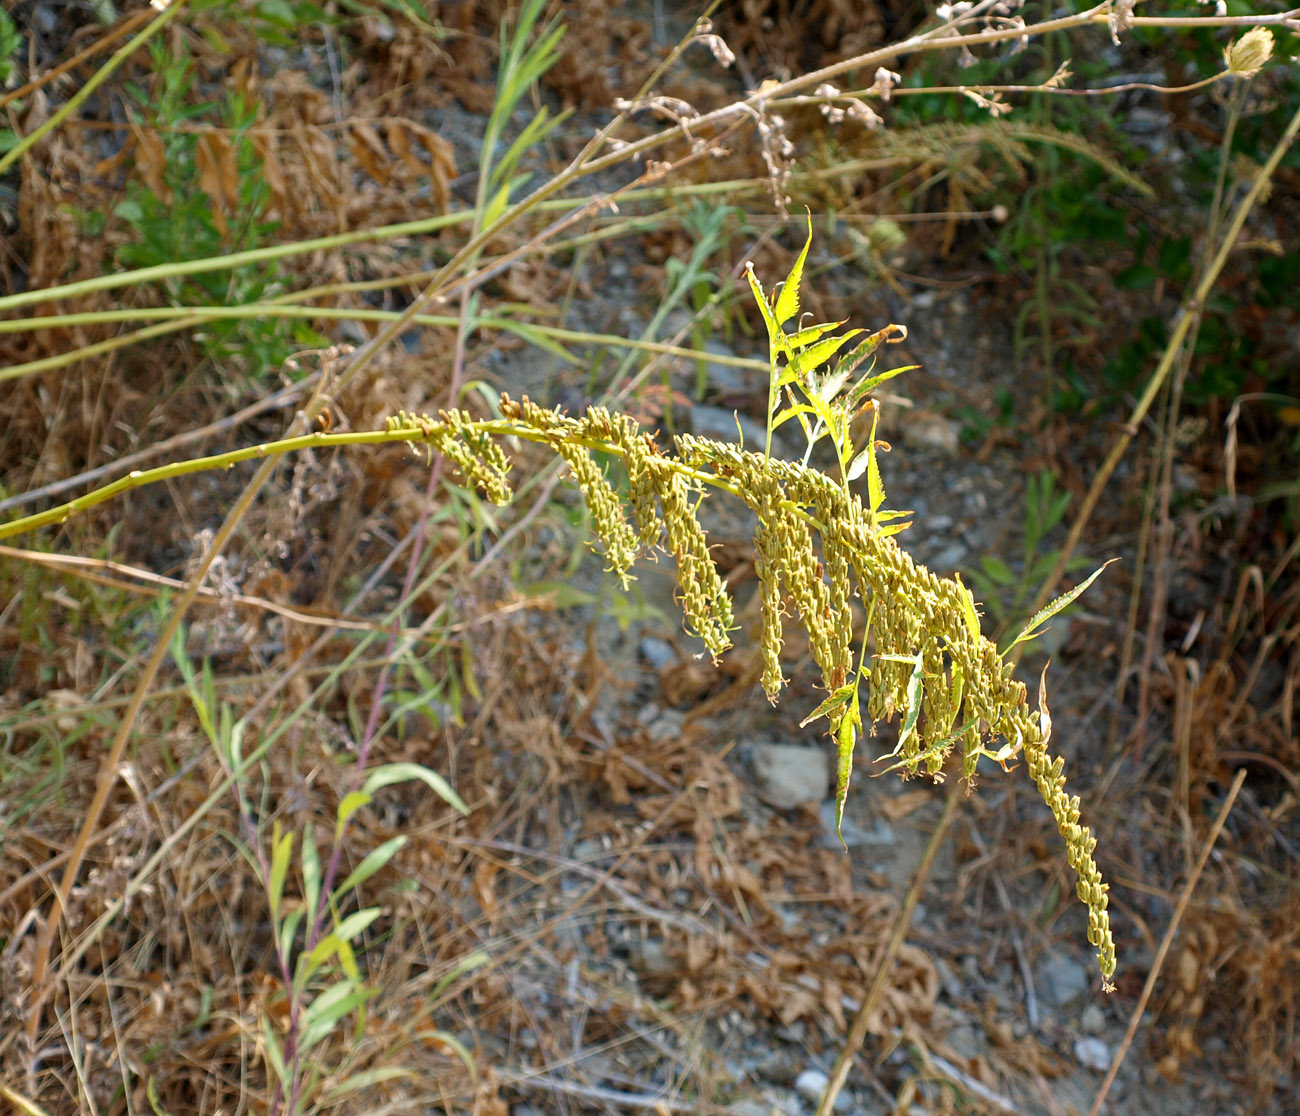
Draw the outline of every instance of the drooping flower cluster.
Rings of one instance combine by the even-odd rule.
[[[784,683],[780,663],[783,617],[794,614],[805,629],[828,694],[842,696],[824,707],[841,750],[841,794],[847,790],[847,774],[858,723],[857,683],[864,680],[866,715],[873,723],[901,718],[895,769],[939,777],[949,752],[959,747],[965,776],[973,780],[980,755],[1006,762],[1023,750],[1031,777],[1055,818],[1078,879],[1078,895],[1089,908],[1089,935],[1107,983],[1116,965],[1107,912],[1107,891],[1094,860],[1095,837],[1079,822],[1079,800],[1064,793],[1063,762],[1047,753],[1051,723],[1041,691],[1038,711],[1029,710],[1026,687],[980,629],[973,598],[960,580],[939,578],[910,557],[849,487],[812,468],[709,440],[680,434],[668,455],[629,417],[594,407],[578,418],[503,395],[499,409],[504,421],[475,424],[455,411],[433,419],[402,414],[389,427],[433,444],[499,504],[507,501],[506,460],[495,439],[509,435],[546,444],[565,461],[586,502],[592,527],[613,572],[625,581],[639,553],[662,543],[676,561],[681,604],[687,625],[715,657],[729,647],[734,615],[730,595],[712,560],[697,508],[711,488],[729,491],[748,505],[758,519],[754,542],[759,587],[764,690],[775,701]],[[854,598],[865,605],[874,650],[854,672]],[[627,498],[621,498],[592,451],[621,459],[627,478]],[[1008,744],[995,754],[987,745],[1000,737]]]

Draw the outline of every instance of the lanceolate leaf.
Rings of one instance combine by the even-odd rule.
[[[799,291],[804,265],[811,245],[812,235],[812,225],[810,211],[808,217],[808,238],[779,293],[775,303],[774,316],[780,327],[799,314]]]
[[[469,808],[441,775],[422,765],[407,762],[384,765],[374,770],[367,779],[363,788],[366,793],[373,794],[375,790],[393,784],[413,780],[420,780],[430,787],[437,795],[463,815],[469,814]]]
[[[913,656],[887,653],[875,656],[881,660],[909,664],[913,667],[906,689],[907,706],[905,710],[896,751],[900,750],[915,730],[919,716],[923,691],[924,669],[924,653],[923,648]]]
[[[755,276],[752,263],[746,262],[745,266],[747,279],[768,331],[770,345],[774,354],[777,350],[778,340],[781,336],[781,331],[778,325],[759,282]]]
[[[857,685],[855,681],[840,687],[825,699],[809,714],[800,723],[801,728],[822,717],[833,717],[841,712],[852,698],[856,697]]]
[[[856,385],[849,394],[848,399],[850,407],[854,407],[863,397],[873,391],[881,384],[905,372],[915,370],[920,365],[910,365],[897,367],[873,376],[866,377]]]
[[[847,851],[847,845],[842,836],[842,824],[844,809],[851,779],[853,758],[857,736],[857,731],[861,723],[857,702],[856,687],[854,687],[853,701],[836,726],[837,756],[836,775],[837,781],[835,805],[836,831]]]
[[[400,835],[390,839],[369,852],[352,872],[344,880],[337,889],[337,893],[342,894],[365,881],[387,864],[396,853],[407,841],[407,837]]]
[[[827,333],[844,325],[845,321],[824,323],[804,328],[788,336],[787,341],[792,349],[797,349],[805,347],[814,343]],[[855,332],[861,333],[860,329]]]
[[[1120,559],[1112,558],[1100,567],[1084,581],[1068,592],[1052,601],[1037,613],[1033,617],[1012,643],[1007,647],[1008,651],[1019,643],[1031,640],[1041,634],[1037,629],[1046,621],[1068,606],[1092,584],[1110,564]]]
[[[979,620],[973,596],[969,590],[962,584],[960,572],[953,575],[961,587],[961,591],[959,595],[968,632],[972,640],[977,643],[981,635]]]
[[[294,834],[290,832],[281,834],[279,821],[275,821],[273,825],[272,838],[272,859],[268,893],[268,902],[273,922],[277,920],[291,853]]]
[[[797,355],[798,366],[806,377],[832,357],[844,344],[861,331],[855,330],[842,335],[823,340],[812,346],[801,351]]]
[[[885,496],[876,455],[876,434],[878,423],[879,409],[873,413],[871,429],[866,449],[868,482],[868,507],[873,522],[875,522],[877,514],[883,504]]]

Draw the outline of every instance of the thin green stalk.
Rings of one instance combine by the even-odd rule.
[[[375,446],[426,441],[429,430],[416,424],[385,430],[310,434],[291,437],[212,455],[170,463],[147,470],[137,470],[77,498],[41,512],[0,524],[0,541],[44,527],[63,524],[71,518],[124,493],[163,481],[203,472],[230,468],[246,461],[270,459],[305,450],[325,450],[347,446]],[[509,437],[545,444],[552,439],[532,428],[504,419],[476,422],[469,427],[476,433],[495,438]],[[685,478],[706,483],[734,494],[735,488],[712,475],[675,462],[673,467]],[[578,440],[584,447],[622,457],[619,447],[593,439]]]

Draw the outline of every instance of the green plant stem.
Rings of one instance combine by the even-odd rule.
[[[1095,476],[1078,514],[1062,547],[1053,570],[1040,589],[1029,611],[1034,612],[1043,606],[1055,591],[1110,478],[1138,431],[1138,425],[1146,415],[1170,373],[1189,333],[1217,280],[1249,214],[1253,209],[1282,159],[1300,131],[1300,108],[1298,108],[1266,161],[1260,168],[1223,234],[1216,252],[1191,296],[1184,299],[1174,331],[1143,394],[1134,407],[1123,430]]]
[[[173,0],[169,7],[162,12],[135,37],[121,47],[54,113],[0,158],[0,174],[78,109],[102,83],[115,72],[132,54],[180,14],[188,0]]]
[[[216,454],[172,463],[147,470],[138,470],[61,505],[0,525],[0,539],[6,539],[44,527],[62,523],[123,493],[162,481],[211,470],[226,469],[250,460],[274,459],[285,454],[311,449],[323,450],[351,445],[374,446],[426,441],[428,433],[417,425],[389,430],[306,434]],[[496,438],[511,437],[542,444],[551,444],[555,439],[551,436],[527,426],[503,419],[482,421],[471,426],[474,432]],[[736,487],[722,478],[674,461],[673,468],[686,479],[706,484],[735,495]],[[619,457],[624,453],[618,446],[600,440],[568,438],[570,442]]]
[[[150,309],[109,310],[0,322],[0,334],[22,332],[28,329],[61,328],[112,323],[145,321],[182,322],[185,327],[218,321],[280,319],[390,322],[399,319],[400,312],[375,309],[324,307],[269,303],[254,303],[237,306],[168,307]],[[701,356],[699,350],[665,343],[622,338],[618,336],[531,323],[522,323],[529,331],[563,342],[609,345],[667,356],[677,356],[694,360]],[[754,358],[708,353],[709,362],[745,368],[767,370],[766,362]],[[413,324],[454,328],[460,319],[452,315],[418,314],[409,319]],[[491,330],[510,331],[516,327],[514,321],[508,317],[482,316],[475,319],[477,327]],[[0,372],[0,382],[11,378],[12,368]]]

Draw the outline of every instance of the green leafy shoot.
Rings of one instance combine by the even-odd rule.
[[[790,334],[784,328],[799,316],[801,284],[812,238],[812,221],[809,213],[807,239],[787,277],[770,298],[765,294],[750,265],[746,264],[746,276],[768,333],[770,373],[765,454],[771,456],[772,432],[791,420],[798,422],[807,442],[802,464],[807,465],[816,444],[828,438],[835,450],[844,489],[870,467],[876,445],[874,435],[864,451],[855,454],[851,429],[854,420],[874,405],[868,396],[877,386],[908,369],[899,368],[878,374],[857,375],[861,367],[882,343],[901,341],[907,336],[906,328],[893,324],[864,337],[862,328],[835,334],[845,322],[802,324]],[[856,345],[845,354],[843,349],[861,336]]]

